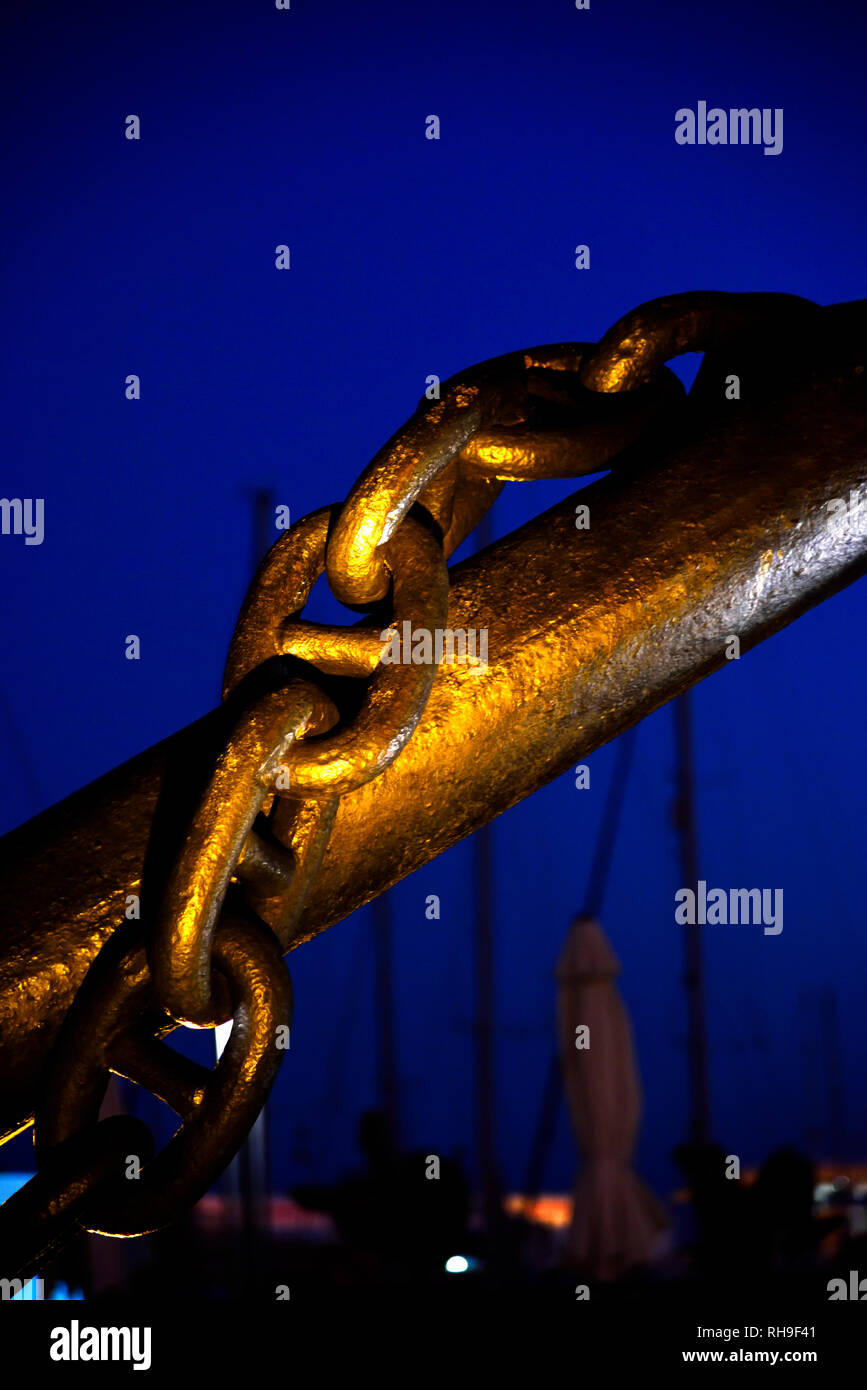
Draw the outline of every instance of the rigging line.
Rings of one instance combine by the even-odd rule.
[[[362,992],[359,979],[362,962],[367,959],[369,942],[368,921],[370,912],[363,908],[356,924],[356,934],[347,970],[344,996],[330,1050],[323,1070],[325,1105],[325,1120],[321,1132],[323,1141],[320,1145],[320,1170],[327,1168],[333,1154],[337,1113],[342,1096],[342,1082],[345,1071],[345,1057],[357,1020],[357,1003]]]
[[[585,895],[584,914],[598,917],[603,902],[630,771],[634,755],[636,729],[632,728],[618,741],[617,756],[606,801]]]
[[[603,902],[635,747],[637,728],[631,728],[617,742],[617,757],[609,786],[585,893],[583,915],[598,917]],[[558,1050],[555,1044],[548,1066],[537,1123],[525,1173],[523,1188],[525,1199],[531,1202],[541,1190],[562,1101],[562,1084]]]

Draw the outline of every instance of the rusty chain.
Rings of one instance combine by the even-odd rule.
[[[62,1240],[82,1229],[116,1235],[139,1235],[168,1223],[206,1191],[235,1153],[268,1095],[280,1063],[277,1029],[291,1026],[292,990],[283,955],[298,939],[298,923],[307,895],[320,870],[340,797],[378,776],[400,755],[422,715],[437,672],[434,664],[382,664],[382,632],[409,621],[432,632],[447,626],[449,556],[477,524],[507,481],[584,475],[609,469],[628,446],[670,426],[685,392],[664,363],[674,355],[719,346],[746,334],[807,332],[817,305],[788,295],[693,293],[652,301],[619,320],[598,344],[557,343],[491,359],[447,381],[380,450],[342,505],[318,510],[292,526],[265,556],[242,607],[227,659],[223,697],[238,713],[179,850],[147,942],[118,929],[93,965],[60,1032],[34,1128],[39,1173],[0,1209],[0,1255],[4,1274],[33,1273]],[[145,1086],[175,1110],[182,1123],[156,1157],[147,1127],[126,1117],[97,1120],[111,1072]],[[213,1072],[185,1059],[162,1040],[179,1024],[210,1028],[232,1018],[231,1038]],[[302,613],[313,585],[323,573],[338,600],[367,614],[358,626],[345,628],[306,621]],[[122,1175],[132,1153],[141,1161],[141,1179],[131,1186]],[[344,709],[336,691],[356,690]]]

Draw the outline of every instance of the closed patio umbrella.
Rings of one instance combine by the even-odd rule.
[[[573,1129],[584,1160],[575,1184],[572,1221],[566,1237],[568,1259],[598,1279],[611,1279],[652,1257],[659,1233],[668,1224],[661,1204],[632,1171],[630,1161],[641,1113],[642,1099],[630,1022],[615,981],[621,966],[597,920],[584,914],[574,920],[557,964],[558,998],[558,1034],[563,1075]]]

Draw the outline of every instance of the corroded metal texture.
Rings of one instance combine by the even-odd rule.
[[[308,939],[533,791],[724,663],[727,638],[736,634],[746,650],[867,570],[867,532],[841,515],[839,503],[867,505],[867,388],[864,305],[819,310],[814,333],[773,343],[734,341],[708,355],[675,433],[631,445],[617,457],[612,475],[579,493],[590,509],[590,529],[575,528],[575,496],[452,571],[448,626],[488,630],[488,667],[442,666],[414,735],[382,775],[342,796],[320,874],[310,889],[291,946]],[[0,1136],[27,1122],[38,1100],[50,1047],[94,956],[123,920],[128,894],[141,894],[141,932],[151,932],[164,887],[236,713],[228,705],[99,780],[0,840]],[[496,420],[486,447],[500,448],[508,425]],[[740,378],[740,401],[727,400],[725,383],[733,372]]]
[[[275,1044],[277,1027],[290,1028],[293,997],[288,972],[273,937],[250,923],[225,919],[214,943],[214,960],[221,979],[228,984],[227,1012],[235,1020],[217,1069],[213,1071],[178,1057],[158,1040],[175,1025],[162,1014],[163,1026],[138,1030],[135,1025],[160,1017],[159,997],[141,941],[126,949],[118,938],[88,977],[63,1025],[57,1060],[36,1121],[37,1155],[49,1158],[72,1137],[96,1126],[109,1068],[145,1085],[170,1105],[183,1120],[173,1137],[132,1184],[121,1179],[101,1193],[86,1217],[87,1229],[113,1235],[135,1235],[155,1230],[175,1219],[207,1190],[240,1145],[266,1099],[282,1058]]]
[[[810,370],[810,344],[796,343],[777,355],[774,381],[761,355],[733,354],[706,361],[694,391],[694,412],[679,446],[650,465],[639,448],[629,464],[455,569],[449,618],[452,627],[488,626],[489,670],[442,669],[414,739],[380,781],[343,800],[321,874],[302,918],[301,935],[312,935],[441,852],[724,664],[727,636],[738,635],[743,652],[867,571],[867,530],[841,520],[838,501],[867,504],[867,380],[864,347],[842,332],[835,348],[822,341],[823,370]],[[743,397],[761,400],[728,416],[723,383],[737,370]],[[590,506],[590,529],[575,529],[575,501]]]

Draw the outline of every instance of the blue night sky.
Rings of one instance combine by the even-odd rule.
[[[251,564],[251,492],[267,486],[294,516],[342,499],[377,448],[413,411],[428,377],[538,342],[596,339],[625,311],[654,296],[696,289],[785,291],[828,303],[864,296],[865,13],[858,5],[636,3],[596,0],[582,13],[568,0],[441,0],[434,5],[293,0],[289,13],[259,3],[180,4],[7,6],[2,45],[4,244],[0,281],[6,348],[2,495],[45,498],[45,543],[1,537],[0,830],[8,829],[211,708]],[[784,933],[720,926],[705,933],[714,1134],[751,1164],[785,1141],[864,1157],[867,1129],[861,1106],[867,1044],[864,1027],[865,591],[856,585],[712,678],[694,693],[702,876],[711,884],[784,888]],[[594,754],[588,792],[568,774],[495,822],[499,1149],[507,1183],[521,1182],[553,1038],[553,962],[584,888],[615,750]],[[687,1126],[683,929],[674,925],[673,896],[681,881],[673,823],[674,741],[671,708],[643,723],[602,919],[623,964],[622,989],[633,1019],[647,1103],[636,1163],[661,1193],[679,1180],[668,1154]],[[473,847],[468,841],[392,890],[404,1140],[429,1152],[473,1151]],[[275,1184],[335,1176],[354,1160],[354,1117],[376,1099],[371,914],[367,908],[291,956],[296,1025],[271,1106]],[[771,158],[755,147],[681,147],[674,141],[675,110],[698,104],[784,108],[784,151]],[[835,990],[845,1132],[832,1134],[817,1037],[819,995]],[[500,536],[574,490],[566,482],[508,487],[492,514]],[[562,1116],[545,1186],[566,1188],[576,1160]],[[142,661],[124,660],[124,636],[141,635]],[[425,921],[426,894],[442,897],[442,920]],[[274,247],[291,245],[292,270],[275,270]],[[590,244],[591,270],[574,269],[575,244]],[[141,116],[141,141],[123,138],[127,114]],[[141,401],[123,398],[128,373],[142,378]],[[424,139],[427,114],[440,115],[441,140]]]

